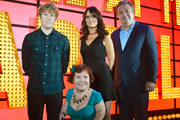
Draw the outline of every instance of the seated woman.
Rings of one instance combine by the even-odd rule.
[[[60,120],[64,119],[66,114],[68,114],[72,119],[73,120],[101,120],[104,118],[105,112],[105,106],[103,100],[103,99],[100,93],[90,88],[90,84],[93,82],[94,78],[92,71],[88,66],[84,65],[77,65],[72,68],[72,72],[68,79],[69,82],[74,84],[75,88],[71,89],[69,89],[66,95],[66,100],[63,106],[62,107],[60,115]]]

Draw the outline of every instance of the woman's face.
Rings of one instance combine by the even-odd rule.
[[[86,24],[88,27],[89,28],[95,28],[97,26],[98,22],[97,18],[90,13],[89,10],[88,10],[86,14],[85,19]]]
[[[85,70],[80,73],[75,73],[74,79],[73,83],[76,89],[82,91],[87,90],[90,86],[90,77],[87,71]]]

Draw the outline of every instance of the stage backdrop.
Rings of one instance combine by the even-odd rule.
[[[23,75],[24,72],[21,66],[21,53],[22,43],[25,35],[37,29],[41,24],[37,16],[37,8],[42,4],[53,1],[59,9],[59,16],[54,28],[63,34],[67,35],[70,42],[71,48],[70,62],[67,73],[64,75],[66,88],[63,92],[64,98],[68,89],[74,86],[67,82],[67,77],[72,65],[80,63],[80,60],[78,46],[80,35],[79,31],[81,27],[82,15],[86,8],[92,6],[96,6],[101,11],[106,28],[111,33],[121,25],[115,14],[114,8],[120,0],[49,0],[1,0],[0,3],[0,120],[27,120],[27,94],[26,89],[28,81],[28,77]],[[180,0],[129,0],[135,4],[135,19],[140,22],[145,24],[151,26],[154,32],[156,40],[158,51],[159,64],[156,87],[155,91],[151,92],[148,111],[149,115],[149,120],[154,119],[167,119],[180,118],[180,53],[179,55],[180,47]],[[116,102],[112,102],[111,115],[117,115],[118,113]],[[44,114],[44,120],[46,120],[46,114]]]

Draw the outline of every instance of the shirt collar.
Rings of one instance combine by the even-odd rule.
[[[132,25],[131,25],[128,31],[134,28],[136,20],[135,22],[135,19]],[[127,30],[124,30],[122,26],[121,25],[120,31],[125,31]]]
[[[45,35],[43,31],[42,31],[40,27],[38,30],[38,33],[41,35]],[[55,34],[55,30],[54,27],[52,31],[49,35],[54,34]]]

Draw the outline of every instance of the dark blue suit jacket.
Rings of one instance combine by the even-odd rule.
[[[146,25],[139,23],[136,21],[135,25],[126,45],[123,51],[122,52],[119,34],[121,28],[119,28],[111,34],[112,39],[114,44],[115,54],[115,63],[113,72],[114,76],[113,75],[116,86],[120,86],[122,83],[127,85],[130,86],[140,86],[144,87],[146,81],[150,81],[156,83],[157,72],[158,66],[158,59],[156,43],[154,35],[152,28]]]

